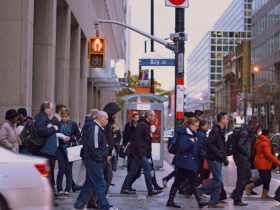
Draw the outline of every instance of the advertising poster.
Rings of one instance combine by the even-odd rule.
[[[156,118],[154,122],[151,126],[150,131],[151,131],[152,143],[160,143],[161,135],[161,111],[159,110],[155,110]],[[146,110],[127,110],[127,121],[130,121],[131,117],[133,113],[139,113],[139,116],[144,115],[144,114]]]

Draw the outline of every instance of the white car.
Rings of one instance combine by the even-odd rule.
[[[5,149],[0,146],[0,210],[51,210],[53,205],[53,194],[48,178],[49,171],[49,167],[47,159],[26,155],[18,154]]]

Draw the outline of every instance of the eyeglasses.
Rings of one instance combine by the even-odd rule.
[[[200,125],[191,124],[194,126],[198,128],[199,126]]]

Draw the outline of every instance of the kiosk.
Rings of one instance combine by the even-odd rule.
[[[124,128],[126,123],[130,120],[132,113],[138,112],[140,116],[142,114],[148,110],[154,110],[156,115],[156,121],[151,125],[152,145],[152,157],[154,162],[154,166],[157,168],[163,167],[163,144],[164,146],[163,137],[164,114],[164,106],[163,102],[167,101],[168,98],[151,94],[135,94],[131,95],[128,95],[121,98],[124,102],[123,127]],[[126,160],[124,160],[124,165],[126,165]]]

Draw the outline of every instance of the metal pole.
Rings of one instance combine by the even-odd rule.
[[[245,93],[244,91],[245,94],[244,103],[244,122],[246,125],[247,121],[247,86],[245,86],[245,91],[244,89]]]
[[[151,35],[154,35],[154,0],[151,0]],[[151,38],[151,52],[154,52],[154,42]]]
[[[176,36],[174,39],[174,43],[177,48],[175,52],[175,105],[175,126],[177,126],[181,124],[181,120],[183,117],[183,107],[184,93],[182,89],[181,91],[181,87],[184,86],[184,54],[185,50],[184,43],[185,39],[184,26],[184,8],[175,8],[175,32]]]
[[[96,19],[94,22],[95,26],[97,26],[100,24],[98,23],[103,23],[116,24],[122,26],[138,33],[153,40],[158,43],[163,45],[167,48],[173,51],[177,50],[176,49],[173,43],[170,43],[164,40],[157,37],[151,35],[145,32],[134,27],[118,21],[107,20],[101,19]]]

